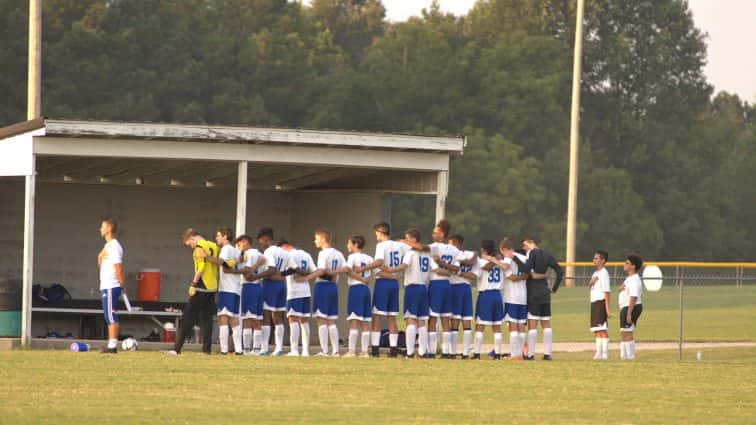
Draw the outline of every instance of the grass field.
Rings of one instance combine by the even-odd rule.
[[[555,362],[468,361],[380,359],[265,358],[206,356],[189,353],[177,358],[153,352],[122,353],[116,356],[58,351],[0,351],[0,385],[4,391],[0,403],[0,423],[58,424],[103,423],[184,424],[263,423],[391,423],[489,423],[610,424],[718,424],[756,423],[756,348],[703,350],[703,361],[675,361],[674,351],[640,351],[636,362],[591,362],[584,353],[560,355]]]

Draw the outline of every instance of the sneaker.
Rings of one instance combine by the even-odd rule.
[[[175,356],[178,356],[180,353],[174,350],[167,350],[165,351],[159,351],[163,354]]]
[[[551,361],[552,360],[552,356],[547,354],[544,354],[543,359],[543,360],[547,361]]]
[[[296,351],[292,351],[285,355],[288,357],[298,357],[301,355]]]
[[[535,356],[531,356],[525,355],[523,356],[523,360],[528,361],[533,361],[535,360]]]
[[[329,357],[329,354],[321,351],[322,352],[319,352],[314,356],[319,357]]]
[[[117,348],[110,348],[106,347],[101,350],[101,354],[117,354]]]
[[[274,356],[283,356],[286,354],[282,351],[275,351],[275,352],[271,354]]]

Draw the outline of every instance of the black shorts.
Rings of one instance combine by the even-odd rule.
[[[627,323],[626,319],[627,317],[628,307],[622,307],[620,314],[620,331],[629,332],[634,331],[638,319],[641,315],[643,309],[642,304],[636,304],[633,310],[631,315],[632,323]]]
[[[551,308],[550,303],[527,303],[528,316],[528,320],[550,320],[551,314]]]
[[[604,300],[591,302],[590,328],[592,332],[604,331],[608,330],[606,309]]]

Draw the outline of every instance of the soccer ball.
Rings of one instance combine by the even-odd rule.
[[[133,338],[129,337],[129,338],[124,339],[121,346],[123,351],[136,351],[138,348],[138,341]]]

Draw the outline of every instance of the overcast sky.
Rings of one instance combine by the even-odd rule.
[[[756,0],[688,0],[693,13],[696,26],[708,34],[708,63],[705,70],[709,82],[715,86],[716,91],[723,90],[737,94],[744,100],[756,103]],[[430,6],[433,0],[383,0],[389,21],[402,21],[413,15],[419,15],[421,10]],[[459,15],[464,14],[471,8],[476,0],[439,0],[442,10]]]

